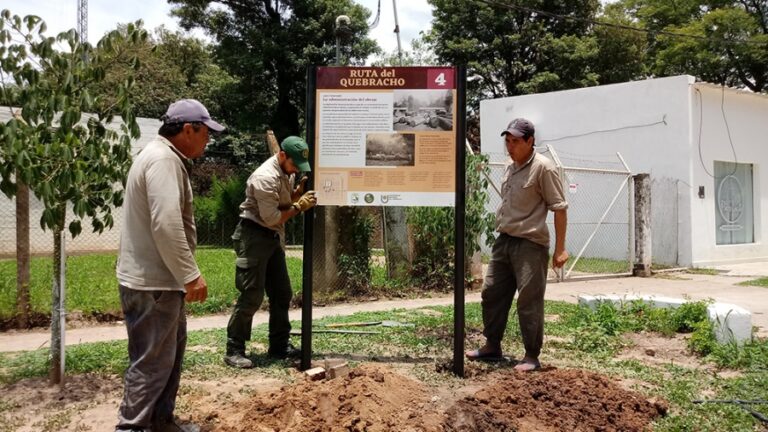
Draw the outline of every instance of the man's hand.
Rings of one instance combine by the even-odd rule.
[[[185,297],[185,301],[189,303],[194,302],[204,302],[207,297],[207,283],[202,275],[196,279],[186,284],[185,285],[186,293]]]
[[[304,194],[306,182],[308,181],[308,176],[303,176],[294,190],[292,195],[293,199],[296,199]]]
[[[569,253],[565,250],[558,251],[556,250],[552,258],[552,263],[553,269],[558,269],[563,267],[569,258]]]
[[[298,211],[303,212],[315,206],[317,202],[317,199],[315,195],[315,191],[308,191],[299,198],[293,205]]]

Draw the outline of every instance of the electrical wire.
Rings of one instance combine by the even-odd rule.
[[[595,134],[605,133],[631,129],[650,127],[660,124],[667,125],[666,118],[666,114],[664,114],[661,120],[655,122],[633,125],[619,127],[610,129],[598,130],[571,135],[548,139],[544,139],[540,140],[540,143],[548,143],[567,139],[587,136]]]
[[[733,162],[734,166],[733,171],[726,175],[719,178],[709,171],[704,161],[702,150],[703,113],[703,97],[699,89],[695,88],[699,101],[699,115],[698,140],[697,144],[700,164],[707,175],[713,179],[724,178],[735,174],[737,170],[738,158],[732,138],[724,107],[725,86],[721,85],[721,112],[726,128],[727,134],[733,157]]]
[[[381,8],[381,0],[378,0],[378,4],[377,11],[376,15],[373,21],[369,24],[368,25],[368,29],[370,30],[376,28],[379,24],[380,20]]]
[[[517,10],[561,20],[575,21],[600,26],[632,31],[653,35],[662,35],[672,37],[683,38],[707,41],[711,41],[714,39],[704,36],[674,32],[663,30],[651,30],[620,24],[606,22],[593,19],[573,16],[568,16],[524,6],[516,5],[493,0],[474,0],[487,5],[506,8],[512,10]],[[760,45],[768,45],[768,42],[756,40],[742,40],[740,41],[725,39],[717,41],[731,45],[737,44]]]

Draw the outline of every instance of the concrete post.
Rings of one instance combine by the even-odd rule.
[[[651,277],[652,254],[651,231],[651,182],[649,174],[638,174],[633,176],[634,185],[635,219],[635,261],[633,271],[633,276],[646,277]]]

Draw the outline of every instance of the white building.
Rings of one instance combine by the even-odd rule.
[[[99,251],[116,251],[119,243],[121,220],[121,209],[113,209],[114,226],[111,230],[107,229],[101,234],[93,233],[91,227],[90,220],[84,220],[82,233],[73,240],[67,229],[66,249],[68,253],[79,253]],[[0,257],[15,257],[16,245],[15,200],[9,199],[0,192]],[[30,192],[30,248],[32,254],[51,254],[53,247],[53,239],[51,230],[43,231],[40,226],[40,219],[45,206]],[[148,142],[156,136],[161,124],[159,120],[143,118],[137,118],[141,133],[140,138],[132,142],[132,154],[136,154]],[[12,110],[8,107],[0,107],[0,122],[4,123],[12,119]],[[109,127],[119,131],[120,118],[115,118]],[[67,221],[73,220],[74,216],[70,209]]]
[[[764,171],[768,163],[768,96],[696,81],[689,75],[572,90],[481,101],[481,127],[482,149],[496,159],[505,152],[500,133],[512,118],[525,117],[535,123],[537,146],[551,145],[565,161],[601,161],[618,152],[623,156],[633,173],[649,173],[652,180],[652,218],[654,263],[700,266],[768,260],[768,244],[765,232],[768,227],[768,175]],[[593,195],[603,194],[609,191],[592,190]]]

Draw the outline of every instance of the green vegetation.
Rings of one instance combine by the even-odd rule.
[[[699,317],[704,303],[698,302],[677,311],[654,312],[636,302],[617,308],[604,304],[592,311],[564,302],[546,302],[545,311],[548,317],[544,328],[547,339],[541,359],[546,363],[562,367],[586,368],[632,383],[634,388],[650,397],[662,397],[671,404],[670,414],[654,424],[654,431],[696,430],[701,431],[754,430],[757,426],[756,420],[735,405],[696,405],[692,401],[698,399],[768,399],[768,340],[758,340],[742,347],[726,346],[717,349],[700,361],[715,363],[694,368],[670,364],[646,363],[615,358],[616,353],[627,344],[626,332],[663,330],[671,335]],[[413,323],[415,327],[372,327],[365,329],[380,333],[370,335],[314,334],[313,347],[316,358],[345,356],[357,360],[373,359],[399,361],[425,360],[417,366],[416,374],[437,382],[434,362],[450,358],[452,351],[452,307],[431,307],[418,310],[396,310],[327,318],[314,322],[318,326],[329,323],[392,320]],[[226,335],[224,329],[190,332],[185,363],[185,379],[208,379],[252,373],[228,368],[222,364]],[[71,373],[100,372],[122,374],[127,365],[126,341],[78,345],[68,348],[67,363]],[[0,382],[9,383],[28,377],[43,377],[47,372],[47,350],[0,354]],[[289,379],[288,362],[269,360],[263,353],[267,344],[266,325],[255,327],[253,345],[255,361],[262,372],[280,379]],[[468,348],[477,344],[482,322],[480,304],[469,304],[466,309]],[[512,356],[522,353],[517,318],[510,316],[503,349]],[[714,366],[736,369],[733,374],[719,375]],[[490,370],[506,366],[502,364],[481,364],[476,366]],[[754,406],[763,413],[768,415],[768,407]]]
[[[693,268],[688,268],[685,272],[690,274],[709,275],[717,275],[721,272],[715,269],[707,268],[691,267]]]
[[[67,285],[66,306],[68,311],[79,311],[86,315],[107,315],[119,313],[120,307],[115,270],[116,254],[95,254],[69,257],[67,261]],[[234,251],[227,249],[203,249],[197,251],[196,256],[202,272],[209,286],[208,300],[204,304],[196,303],[188,305],[189,310],[194,314],[216,313],[226,310],[235,299],[236,291],[234,287]],[[50,294],[52,279],[50,257],[39,257],[31,259],[31,311],[46,314],[50,312],[51,298]],[[0,320],[12,317],[15,312],[16,260],[1,260],[0,265]],[[300,291],[302,269],[301,260],[297,258],[288,258],[288,267],[294,293]]]
[[[629,262],[625,260],[623,261],[600,258],[581,257],[572,271],[579,273],[606,274],[614,274],[631,272],[631,270]],[[575,257],[571,257],[565,268],[569,268]]]
[[[768,277],[763,277],[765,278],[761,278],[742,282],[737,285],[746,286],[753,286],[764,287],[768,288]]]

